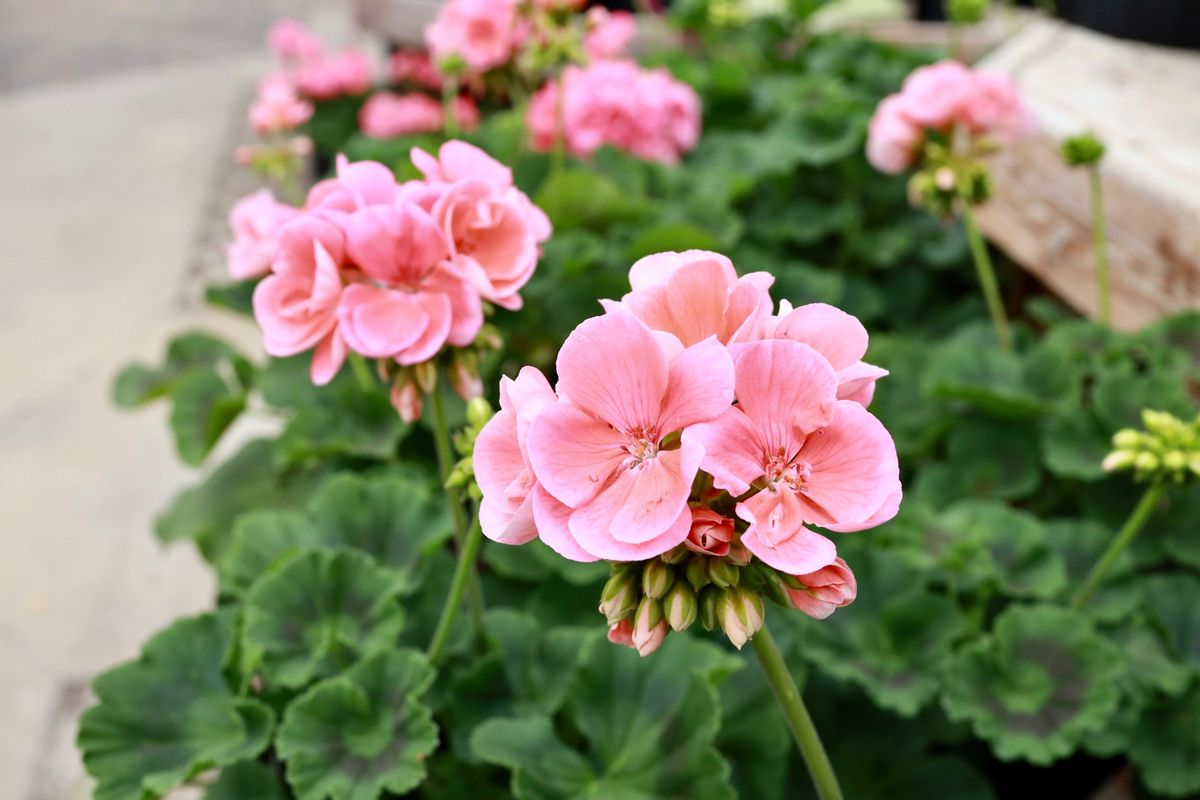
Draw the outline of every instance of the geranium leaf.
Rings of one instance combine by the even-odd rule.
[[[276,565],[256,581],[245,598],[243,638],[245,672],[261,671],[267,688],[299,688],[313,680],[336,674],[366,654],[395,645],[405,617],[397,599],[397,577],[365,553],[349,550],[305,549]]]
[[[970,580],[977,583],[992,581],[1010,595],[1020,597],[1050,598],[1063,590],[1067,582],[1065,567],[1060,556],[1048,543],[1045,528],[1035,516],[1000,503],[985,501],[963,501],[952,506],[939,517],[938,524],[944,529],[953,532],[952,537],[959,545],[958,564],[945,563],[947,568],[960,570]]]
[[[434,679],[434,672],[422,654],[412,650],[400,649],[377,653],[338,676],[320,682],[290,704],[280,726],[277,745],[279,755],[286,763],[287,780],[299,800],[373,800],[386,792],[404,794],[419,785],[426,775],[424,760],[436,747],[438,736],[432,715],[420,699]]]
[[[205,800],[288,800],[288,794],[280,776],[268,765],[255,761],[243,761],[224,768],[215,782],[209,786],[204,795]]]
[[[1084,615],[1049,606],[1012,606],[997,618],[992,634],[963,647],[947,665],[942,704],[951,719],[970,722],[976,734],[990,742],[996,755],[1005,761],[1019,758],[1045,765],[1072,752],[1086,735],[1102,728],[1117,707],[1120,697],[1117,685],[1124,668],[1119,652],[1096,633]]]
[[[1200,680],[1196,680],[1182,697],[1159,699],[1145,708],[1130,738],[1129,757],[1138,768],[1141,781],[1155,793],[1176,797],[1194,797],[1200,790]]]
[[[1194,672],[1200,675],[1200,578],[1185,574],[1152,575],[1143,581],[1145,600],[1154,620],[1164,632],[1172,652],[1180,661],[1189,665]]]
[[[327,386],[316,396],[317,402],[300,404],[276,443],[276,456],[282,465],[292,465],[308,460],[338,456],[382,461],[392,458],[409,428],[400,418],[392,406],[382,385],[373,391],[366,391],[348,376]]]
[[[948,438],[945,463],[925,466],[919,474],[915,494],[935,505],[944,505],[964,497],[989,497],[1015,499],[1028,495],[1037,488],[1040,476],[1038,467],[1039,455],[1036,437],[1028,425],[1006,423],[995,420],[971,419],[956,425]],[[986,453],[988,458],[981,458],[980,453]]]
[[[1172,696],[1178,695],[1186,689],[1190,682],[1194,669],[1165,643],[1163,637],[1144,619],[1138,616],[1111,634],[1113,642],[1118,645],[1127,660],[1129,677],[1139,686],[1147,691],[1159,691]],[[1195,606],[1190,606],[1184,613],[1193,614]]]
[[[470,740],[473,753],[482,760],[512,769],[512,791],[519,800],[571,797],[614,798],[685,797],[702,799],[735,797],[728,780],[729,766],[712,745],[719,722],[719,710],[714,681],[721,680],[741,663],[711,645],[683,636],[671,636],[653,656],[641,660],[632,650],[597,641],[590,647],[568,695],[565,713],[581,738],[578,748],[566,743],[547,716],[491,720],[478,727]]]
[[[1025,387],[1022,363],[1017,355],[996,349],[975,335],[962,335],[937,349],[933,354],[923,380],[923,389],[929,397],[959,400],[988,414],[1009,419],[1025,419],[1036,416],[1046,410],[1047,404]]]
[[[92,685],[100,703],[83,714],[77,739],[87,768],[96,780],[95,799],[114,800],[159,796],[202,771],[255,757],[269,744],[275,717],[270,708],[254,699],[237,697],[227,683],[222,670],[233,639],[234,613],[224,612],[179,620],[147,642],[139,659],[100,675]]]
[[[1050,471],[1059,476],[1091,481],[1101,478],[1106,474],[1101,467],[1102,460],[1111,450],[1111,434],[1087,411],[1075,408],[1074,412],[1052,419],[1043,430],[1042,443],[1045,464]]]
[[[1098,522],[1084,519],[1051,520],[1046,526],[1046,539],[1062,558],[1068,577],[1060,597],[1065,602],[1069,600],[1069,595],[1082,584],[1113,538],[1114,532]],[[1097,589],[1083,610],[1089,615],[1106,622],[1115,622],[1127,617],[1139,604],[1141,596],[1141,586],[1134,572],[1133,558],[1127,551],[1118,556],[1105,580]]]
[[[556,230],[568,230],[581,227],[602,230],[616,221],[633,218],[641,212],[639,198],[628,195],[609,177],[588,169],[571,168],[553,174],[541,185],[534,202],[548,215]]]
[[[254,510],[242,515],[234,522],[231,543],[218,565],[218,582],[223,594],[243,595],[261,574],[277,560],[302,548],[320,544],[320,534],[303,513],[292,510]]]

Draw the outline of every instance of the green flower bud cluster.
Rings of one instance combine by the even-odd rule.
[[[1064,140],[1061,146],[1061,153],[1067,165],[1073,167],[1094,165],[1099,163],[1105,154],[1105,146],[1101,140],[1092,133],[1084,133]]]
[[[749,19],[749,14],[742,0],[711,0],[708,4],[708,22],[715,27],[739,27],[745,25]]]
[[[947,19],[951,22],[957,24],[976,24],[985,18],[990,8],[990,0],[946,0],[944,7]]]
[[[1185,422],[1167,412],[1145,409],[1141,413],[1145,431],[1130,428],[1117,431],[1112,440],[1114,449],[1101,464],[1106,471],[1133,469],[1139,480],[1172,480],[1180,484],[1187,479],[1200,477],[1200,414],[1190,422]]]
[[[495,413],[488,401],[481,396],[468,402],[466,411],[467,425],[453,436],[453,444],[460,457],[451,470],[446,481],[447,488],[466,489],[469,495],[476,500],[481,499],[481,492],[474,479],[473,462],[473,454],[475,442],[482,429]]]
[[[926,146],[921,168],[910,179],[908,187],[909,201],[945,218],[957,214],[963,202],[971,206],[978,206],[990,199],[992,192],[991,178],[986,166],[979,158],[973,156],[963,157],[954,156],[946,146],[936,142],[930,142]],[[984,155],[985,147],[974,155]]]
[[[659,557],[645,562],[613,563],[613,572],[602,592],[599,608],[610,626],[630,625],[634,646],[644,655],[653,650],[669,630],[683,632],[698,621],[705,630],[721,630],[739,650],[762,627],[765,615],[763,595],[786,606],[786,598],[780,585],[781,577],[765,565],[692,552],[683,545]],[[649,649],[642,647],[647,640],[655,643]]]

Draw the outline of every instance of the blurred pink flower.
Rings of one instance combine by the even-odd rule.
[[[958,61],[948,59],[933,64],[917,68],[905,80],[899,94],[901,109],[907,118],[920,127],[936,129],[945,129],[961,119],[965,108],[974,89],[974,80],[971,70]]]
[[[359,126],[365,135],[372,138],[383,139],[394,138],[405,134],[437,132],[443,128],[443,115],[441,103],[428,95],[418,92],[403,94],[388,92],[376,92],[369,97],[359,112]]]
[[[588,10],[586,19],[588,28],[584,38],[584,47],[589,59],[596,60],[617,58],[624,55],[637,30],[636,18],[632,13],[621,11],[611,12],[601,7],[594,7]]]
[[[1013,141],[1031,135],[1037,128],[1032,116],[1024,105],[1011,78],[1006,74],[990,70],[975,70],[974,75],[974,85],[963,111],[963,123],[974,133],[991,133],[1006,141]]]
[[[268,45],[276,59],[282,63],[295,63],[317,58],[323,53],[323,44],[308,28],[304,23],[294,19],[280,19],[270,27],[267,35]]]
[[[923,139],[922,128],[904,113],[902,99],[897,95],[892,95],[881,102],[869,123],[866,155],[869,162],[879,171],[890,174],[901,173],[912,165]]]
[[[236,239],[227,245],[226,254],[230,274],[234,279],[242,280],[263,276],[270,272],[272,259],[277,245],[277,238],[282,226],[302,213],[296,208],[276,201],[270,189],[262,189],[240,199],[232,208],[228,218]]]
[[[388,70],[391,81],[401,84],[408,83],[433,92],[441,92],[443,84],[443,77],[434,64],[428,51],[422,50],[398,50],[389,57]]]
[[[831,615],[836,609],[850,604],[855,600],[857,592],[856,580],[853,573],[843,559],[839,557],[833,563],[809,573],[794,576],[794,579],[804,585],[797,589],[786,587],[786,594],[793,607],[816,619],[824,619]]]
[[[283,74],[272,74],[264,77],[259,83],[257,95],[248,112],[249,119],[255,131],[261,135],[283,132],[295,128],[311,118],[313,111],[313,106],[298,95],[292,83]]]
[[[295,84],[302,94],[313,99],[326,100],[345,95],[357,95],[366,93],[371,88],[372,74],[370,61],[365,53],[355,48],[347,48],[337,55],[320,57],[307,61],[300,65],[295,74]]]
[[[513,53],[517,5],[516,0],[448,0],[439,9],[436,19],[425,31],[425,41],[435,62],[440,64],[448,58],[458,56],[473,72],[484,72],[505,63]]]

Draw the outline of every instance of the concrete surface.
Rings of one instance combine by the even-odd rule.
[[[198,326],[229,334],[257,355],[256,333],[249,324],[196,304],[191,265],[203,262],[204,216],[222,212],[212,194],[228,184],[229,164],[253,81],[268,65],[261,38],[267,22],[292,7],[339,23],[349,11],[333,0],[249,3],[238,0],[163,5],[162,0],[102,0],[91,16],[69,0],[0,0],[0,90],[0,149],[0,237],[4,289],[0,294],[0,345],[5,358],[0,385],[0,730],[0,799],[65,800],[89,795],[72,746],[74,718],[87,699],[83,688],[94,673],[135,656],[143,640],[174,617],[211,606],[213,578],[189,546],[161,547],[151,533],[152,516],[198,476],[174,458],[163,407],[125,414],[109,406],[111,377],[129,359],[158,360],[170,333]],[[55,22],[65,14],[74,21],[65,28]]]

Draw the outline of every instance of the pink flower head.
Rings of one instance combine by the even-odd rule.
[[[766,272],[751,273],[739,278],[731,262],[723,255],[706,251],[693,250],[680,253],[668,252],[646,256],[632,266],[629,275],[632,291],[621,299],[621,305],[655,330],[671,333],[688,347],[714,335],[723,345],[760,338],[760,325],[771,313],[771,301],[768,291],[775,278]]]
[[[299,210],[285,204],[277,202],[269,189],[262,189],[239,200],[230,211],[229,222],[236,239],[227,246],[226,254],[230,274],[234,279],[243,280],[262,276],[270,272],[279,232],[282,226],[299,215]]]
[[[312,116],[313,108],[311,104],[301,99],[290,81],[283,75],[273,74],[265,77],[259,83],[257,97],[248,112],[250,121],[256,132],[262,135],[287,131],[304,123]]]
[[[684,349],[676,343],[674,357],[669,359],[657,335],[631,314],[615,312],[585,321],[569,336],[558,356],[558,398],[536,417],[528,435],[529,460],[547,497],[533,503],[538,532],[572,538],[593,557],[622,560],[646,559],[667,551],[687,539],[692,517],[687,501],[705,450],[686,435],[687,427],[716,418],[732,401],[733,373],[729,355],[714,337]],[[678,448],[671,434],[686,431]]]
[[[942,130],[960,120],[974,90],[974,77],[971,71],[959,61],[947,59],[936,63],[916,69],[905,79],[899,96],[903,112],[912,122],[921,127]]]
[[[372,206],[395,206],[399,197],[399,190],[393,172],[381,163],[369,161],[351,162],[340,153],[336,159],[336,177],[320,181],[310,189],[305,205],[306,209],[312,211],[349,213]]]
[[[735,529],[734,521],[708,508],[693,508],[691,525],[685,545],[692,551],[716,557],[725,557],[729,552]]]
[[[387,92],[376,92],[369,97],[359,112],[359,125],[364,134],[371,138],[384,139],[394,138],[405,134],[437,132],[443,127],[443,113],[441,103],[428,95],[417,92],[402,94]]]
[[[705,453],[703,468],[714,477],[714,486],[739,497],[758,481],[764,488],[736,506],[737,515],[750,524],[741,541],[749,551],[772,567],[794,574],[804,574],[831,563],[837,554],[831,541],[805,527],[805,522],[826,527],[859,525],[874,517],[899,489],[898,464],[893,441],[881,424],[857,402],[837,400],[837,376],[827,360],[810,346],[786,339],[761,341],[736,347],[735,358],[737,404],[711,423],[695,425],[684,432],[683,441],[701,446]]]
[[[449,184],[468,179],[479,179],[487,181],[502,189],[513,187],[513,177],[511,169],[493,158],[480,148],[459,140],[450,140],[441,145],[436,157],[419,148],[412,148],[411,155],[412,163],[422,174],[427,182],[437,184]]]
[[[276,59],[283,64],[307,61],[317,58],[322,54],[323,46],[320,40],[308,28],[304,23],[294,19],[282,19],[274,23],[270,28],[267,35],[269,47]]]
[[[295,81],[300,92],[310,98],[325,100],[345,95],[357,95],[366,93],[371,87],[371,64],[366,54],[359,49],[349,48],[334,56],[323,56],[303,63],[296,72]]]
[[[963,123],[974,133],[991,133],[1006,141],[1014,141],[1029,135],[1035,130],[1036,125],[1031,115],[1024,105],[1011,78],[1006,74],[991,70],[977,70],[973,73],[974,81],[973,89],[963,109]]]
[[[780,305],[780,314],[768,321],[765,331],[767,338],[789,339],[809,345],[826,359],[836,372],[838,381],[837,399],[852,400],[868,407],[874,395],[875,382],[888,374],[887,370],[861,361],[868,348],[869,335],[858,319],[832,306],[821,303],[808,304],[794,309],[784,300]]]
[[[491,539],[508,544],[521,544],[535,538],[538,532],[533,520],[533,500],[536,481],[530,464],[527,446],[529,428],[542,409],[556,401],[557,397],[545,377],[535,367],[524,367],[515,380],[503,377],[500,384],[500,411],[484,426],[476,440],[473,459],[476,477],[483,495],[480,507],[480,520],[483,533]]]
[[[388,62],[389,77],[394,83],[403,84],[408,83],[430,91],[441,92],[443,84],[443,77],[434,64],[428,52],[421,50],[398,50],[391,55]]]
[[[816,619],[824,619],[831,615],[836,609],[850,604],[856,599],[857,587],[854,575],[844,560],[839,557],[832,563],[813,572],[794,576],[795,580],[802,584],[801,588],[795,589],[788,587],[786,593],[793,607]]]
[[[349,257],[371,281],[349,285],[339,304],[338,315],[343,335],[351,348],[367,357],[395,359],[402,365],[418,364],[431,358],[447,343],[460,347],[472,343],[482,324],[482,310],[477,293],[447,260],[447,242],[430,215],[414,203],[403,203],[399,206],[370,206],[348,215],[343,221]]]
[[[890,174],[899,174],[911,166],[923,139],[923,130],[904,111],[904,102],[899,95],[893,95],[884,99],[877,108],[869,123],[866,153],[868,161],[879,171]]]
[[[439,63],[456,55],[474,72],[483,72],[506,63],[513,52],[517,5],[516,0],[448,0],[441,7],[435,20],[425,31],[425,41],[435,61]]]
[[[344,290],[339,270],[345,255],[344,238],[340,230],[330,222],[306,215],[282,227],[272,268],[273,273],[258,284],[253,295],[254,315],[263,332],[264,349],[272,356],[289,356],[315,348],[311,371],[312,381],[320,386],[333,379],[345,359],[346,345],[338,329],[338,304]]]
[[[601,7],[592,7],[587,13],[588,30],[584,39],[584,47],[589,58],[593,60],[611,59],[624,55],[636,32],[636,19],[632,13],[621,11],[611,12]]]

